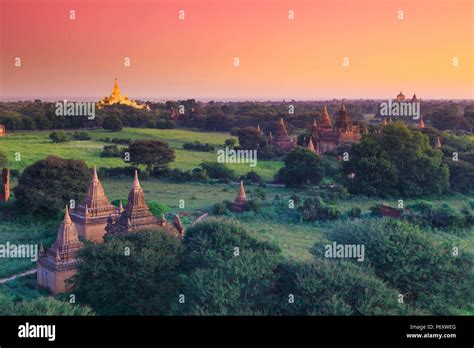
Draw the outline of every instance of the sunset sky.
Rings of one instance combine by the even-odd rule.
[[[392,98],[401,90],[410,97],[415,91],[421,99],[440,98],[474,98],[474,0],[154,0],[0,0],[0,100],[43,98],[48,99],[60,98],[98,100],[110,94],[116,76],[123,93],[131,98],[154,99],[162,100],[184,98],[232,100],[358,98]],[[233,67],[234,57],[240,58],[240,67]],[[295,20],[288,19],[288,10],[294,10]],[[399,10],[403,10],[405,18],[401,21],[397,18]],[[125,57],[130,57],[131,67],[124,67]],[[343,67],[343,57],[349,57],[349,67]],[[185,11],[185,20],[178,19],[180,9]],[[21,58],[21,67],[15,67],[15,57]],[[69,19],[71,9],[76,12],[76,20]],[[459,62],[458,68],[452,65],[455,56]]]

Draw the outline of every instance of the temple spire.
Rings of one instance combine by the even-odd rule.
[[[310,135],[309,141],[307,147],[307,149],[315,153],[316,153],[316,151],[314,145],[312,141],[312,137]]]
[[[321,117],[320,125],[326,128],[332,128],[332,122],[327,110],[327,106],[325,105],[322,112]]]
[[[134,187],[140,188],[140,182],[139,184],[138,173],[136,169],[135,171],[135,175],[134,179],[133,186]]]
[[[69,214],[69,209],[67,204],[66,207],[65,216],[63,222],[66,224],[70,224],[72,222]]]
[[[97,182],[99,181],[98,177],[97,170],[96,166],[94,166],[93,173],[93,182]]]
[[[437,136],[436,142],[434,146],[435,149],[441,149],[442,145],[441,144],[440,138],[441,137]]]
[[[240,187],[238,195],[236,199],[237,200],[241,201],[245,201],[246,199],[246,194],[243,182],[241,179],[240,183]]]
[[[425,124],[424,123],[423,118],[424,117],[420,116],[420,120],[418,124],[418,128],[421,129],[425,128]]]
[[[345,101],[345,99],[343,99],[341,103],[341,110],[344,111],[346,110]]]

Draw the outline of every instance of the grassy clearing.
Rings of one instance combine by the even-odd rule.
[[[72,141],[64,143],[53,143],[49,138],[50,131],[9,134],[8,136],[0,138],[0,148],[7,156],[11,169],[21,170],[38,160],[43,159],[49,155],[55,155],[63,158],[83,160],[90,166],[105,167],[120,167],[128,165],[119,158],[101,158],[100,154],[104,145],[112,144],[99,140],[107,137],[136,140],[143,139],[155,139],[167,141],[176,151],[176,159],[170,167],[185,170],[195,169],[203,161],[215,162],[218,155],[214,152],[209,153],[184,150],[181,146],[185,143],[197,141],[217,146],[222,146],[225,140],[234,137],[227,133],[198,132],[183,130],[167,130],[132,128],[126,128],[120,132],[108,132],[100,130],[87,131],[93,139],[86,141]],[[240,175],[245,174],[251,170],[255,170],[266,179],[271,179],[275,173],[283,164],[277,161],[259,161],[256,167],[252,168],[247,164],[228,164],[233,169]],[[20,154],[20,161],[16,161],[16,154]]]

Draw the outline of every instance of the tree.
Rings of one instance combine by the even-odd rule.
[[[242,149],[255,150],[261,148],[265,146],[265,140],[258,130],[253,127],[246,127],[238,131],[239,143]]]
[[[354,144],[350,152],[349,161],[342,161],[343,170],[346,175],[355,174],[354,178],[346,180],[348,188],[351,193],[370,195],[379,195],[383,196],[395,194],[397,191],[396,185],[398,180],[398,175],[394,164],[389,158],[387,153],[383,150],[374,137],[366,137],[358,144]]]
[[[285,157],[284,161],[285,165],[278,173],[278,178],[288,186],[299,186],[307,184],[312,184],[316,185],[319,184],[323,177],[324,173],[324,169],[321,163],[320,157],[311,151],[305,148],[297,147]]]
[[[29,212],[47,214],[55,214],[62,210],[72,199],[79,203],[83,198],[87,191],[91,176],[90,171],[85,162],[78,160],[70,160],[62,159],[54,156],[50,156],[43,160],[40,160],[25,168],[14,191],[17,202],[23,208],[25,212]]]
[[[408,306],[398,304],[397,299],[398,292],[370,273],[366,272],[361,268],[346,261],[332,260],[317,258],[311,262],[303,264],[284,264],[278,268],[279,277],[276,283],[276,297],[275,302],[277,314],[284,315],[399,315],[408,314]],[[293,302],[290,302],[290,295],[293,295]]]
[[[349,161],[343,162],[343,171],[346,177],[348,187],[351,193],[358,193],[384,196],[398,194],[405,196],[415,196],[441,194],[449,187],[449,173],[448,168],[443,162],[443,152],[431,149],[428,136],[417,130],[410,130],[403,122],[396,122],[384,127],[382,136],[380,138],[373,136],[364,137],[360,143],[353,146],[349,154]]]
[[[396,122],[383,128],[383,135],[380,139],[380,146],[388,155],[391,161],[395,164],[398,174],[398,191],[405,196],[414,196],[436,194],[440,194],[448,188],[449,184],[449,174],[448,167],[442,163],[443,157],[442,151],[434,151],[430,145],[428,137],[421,132],[410,130],[403,122]]]
[[[129,146],[128,151],[130,155],[130,163],[136,165],[145,165],[147,171],[149,174],[153,167],[160,170],[167,169],[170,162],[172,162],[175,158],[175,151],[166,142],[158,140],[139,140],[132,142]]]
[[[189,228],[184,238],[183,269],[184,273],[182,277],[184,290],[186,294],[186,306],[177,306],[177,314],[208,315],[247,315],[268,314],[272,308],[272,291],[273,283],[276,279],[275,270],[281,259],[281,252],[279,248],[271,244],[258,241],[250,236],[246,230],[239,224],[232,221],[220,218],[208,218],[202,222]]]
[[[104,118],[103,123],[103,127],[105,130],[109,130],[115,132],[121,131],[123,129],[123,125],[122,121],[118,116],[114,115],[109,115]]]
[[[169,314],[173,303],[178,301],[178,295],[181,291],[178,278],[178,268],[180,263],[182,248],[178,239],[163,231],[145,231],[125,236],[110,236],[106,238],[106,242],[101,244],[89,244],[79,253],[83,261],[79,267],[76,282],[77,290],[75,290],[78,299],[83,303],[91,305],[98,314],[105,315],[160,315]]]
[[[385,218],[372,220],[357,220],[349,222],[334,223],[331,229],[326,231],[327,239],[343,245],[359,244],[364,245],[365,251],[364,263],[374,270],[375,275],[388,283],[392,287],[400,290],[405,302],[417,307],[427,309],[434,314],[450,314],[453,306],[461,307],[474,301],[474,294],[471,287],[474,282],[474,275],[472,271],[474,264],[474,256],[466,250],[460,251],[458,255],[453,254],[452,243],[435,236],[427,234],[418,227],[407,222]],[[317,257],[324,255],[324,243],[317,243],[310,251]]]

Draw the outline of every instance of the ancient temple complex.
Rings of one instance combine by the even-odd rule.
[[[1,177],[0,188],[0,201],[1,201],[5,202],[9,200],[10,196],[10,173],[8,169],[7,168],[3,168]]]
[[[269,144],[274,145],[274,146],[284,150],[289,150],[296,146],[296,140],[289,137],[288,134],[286,127],[284,123],[283,118],[281,118],[279,122],[276,130],[274,135],[270,136],[268,140]]]
[[[112,215],[109,217],[107,225],[105,229],[107,234],[121,234],[134,233],[147,230],[163,230],[181,239],[184,235],[184,229],[178,216],[176,215],[172,224],[168,223],[164,217],[158,218],[151,213],[145,201],[145,196],[139,182],[137,170],[135,172],[135,176],[133,184],[128,196],[127,204],[124,210],[117,216]]]
[[[115,80],[113,89],[112,94],[108,97],[106,97],[102,100],[97,103],[97,106],[99,109],[104,107],[105,106],[116,104],[122,104],[127,105],[134,108],[141,109],[145,109],[149,110],[149,109],[148,105],[144,104],[139,104],[135,101],[131,100],[126,96],[123,96],[118,85],[117,78]]]
[[[231,207],[231,210],[238,212],[242,212],[245,210],[245,206],[247,202],[247,199],[243,181],[240,181],[240,186],[238,194]]]
[[[111,204],[107,198],[98,177],[96,168],[94,168],[93,177],[84,200],[77,208],[71,211],[71,219],[76,225],[79,236],[93,242],[100,243],[102,242],[108,220],[110,216],[115,217],[120,214],[120,209]]]
[[[77,252],[83,248],[83,243],[79,240],[78,233],[75,223],[71,220],[67,206],[65,216],[58,230],[56,240],[50,248],[45,252],[41,243],[39,257],[37,263],[37,284],[41,287],[47,288],[54,294],[70,291],[73,286],[70,282],[70,278],[74,276],[77,272],[77,267],[81,261],[77,256]]]
[[[319,152],[324,153],[335,150],[340,146],[346,143],[350,143],[359,142],[361,138],[360,129],[358,125],[354,125],[346,109],[344,101],[343,101],[340,109],[337,114],[334,126],[328,113],[326,106],[324,107],[319,124],[314,121],[311,128],[311,136]]]

